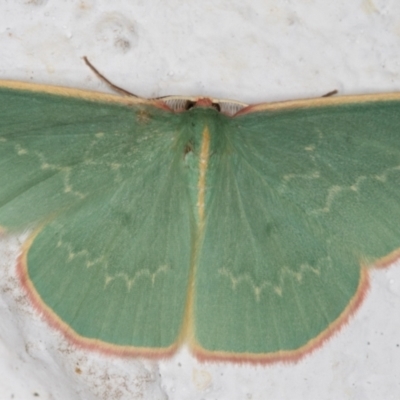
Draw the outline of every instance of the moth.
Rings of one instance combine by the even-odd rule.
[[[157,358],[170,355],[184,342],[199,359],[257,363],[296,360],[319,346],[348,320],[362,301],[368,289],[370,268],[387,266],[399,257],[400,231],[400,94],[334,97],[247,106],[239,102],[199,98],[168,97],[149,100],[132,96],[121,96],[9,81],[0,81],[0,224],[4,232],[16,232],[29,228],[32,232],[24,245],[17,263],[18,275],[31,301],[50,323],[77,345],[106,353]]]

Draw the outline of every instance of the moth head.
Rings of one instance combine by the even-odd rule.
[[[169,96],[156,99],[162,101],[171,111],[176,112],[184,112],[189,110],[193,108],[201,107],[206,108],[213,108],[217,111],[229,116],[233,116],[237,113],[243,108],[247,107],[247,104],[235,101],[229,100],[225,100],[215,99],[203,97],[194,97]]]

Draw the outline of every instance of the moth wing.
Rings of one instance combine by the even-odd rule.
[[[26,245],[20,260],[19,271],[34,302],[53,324],[60,327],[79,343],[108,348],[123,352],[150,354],[158,349],[162,352],[170,351],[178,339],[183,317],[189,270],[192,227],[192,214],[181,152],[177,151],[177,123],[172,114],[150,105],[114,103],[76,97],[25,90],[2,88],[0,94],[0,225],[9,230],[17,230],[28,226],[37,227]]]
[[[266,106],[233,118],[222,133],[226,138],[226,150],[215,156],[214,166],[207,184],[210,189],[203,243],[198,259],[194,305],[194,348],[200,357],[215,357],[259,361],[294,359],[318,345],[344,322],[360,302],[368,286],[367,267],[375,263],[381,265],[396,257],[400,242],[400,100],[321,104],[314,107],[271,109]]]

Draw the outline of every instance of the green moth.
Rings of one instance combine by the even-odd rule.
[[[35,307],[56,327],[78,345],[113,354],[159,357],[170,355],[184,342],[198,358],[260,363],[297,359],[317,347],[344,324],[360,304],[368,288],[370,266],[386,266],[400,255],[400,94],[320,99],[248,106],[241,103],[176,97],[150,100],[14,82],[1,81],[0,88],[0,223],[4,233],[33,229],[18,259],[18,276]]]

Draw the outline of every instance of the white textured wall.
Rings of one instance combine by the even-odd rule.
[[[137,94],[150,97],[173,94],[200,95],[234,99],[249,103],[319,96],[337,88],[341,94],[357,94],[400,90],[400,3],[396,0],[287,0],[283,1],[269,0],[64,0],[1,0],[0,5],[0,79],[13,79],[109,91],[80,60],[84,54],[113,82]],[[94,353],[77,351],[37,316],[23,297],[14,275],[14,264],[21,238],[10,238],[0,241],[0,399],[169,399],[173,400],[240,399],[397,399],[400,391],[400,266],[373,273],[371,292],[360,310],[347,326],[323,347],[295,365],[277,365],[262,367],[199,363],[184,349],[170,360],[157,362],[102,357]]]

